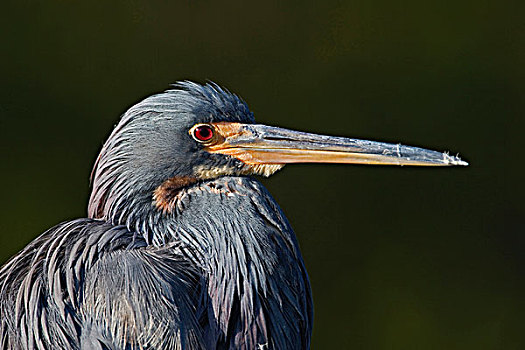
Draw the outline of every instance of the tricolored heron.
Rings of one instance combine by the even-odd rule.
[[[89,217],[62,223],[43,233],[7,262],[0,271],[0,349],[309,349],[312,326],[312,304],[310,286],[295,234],[279,207],[267,191],[252,175],[269,176],[288,163],[309,162],[381,164],[433,166],[468,164],[457,157],[419,148],[337,137],[323,136],[256,124],[252,113],[240,98],[212,83],[203,86],[190,82],[179,82],[172,89],[147,98],[126,112],[102,148],[92,173],[92,191],[88,207]]]

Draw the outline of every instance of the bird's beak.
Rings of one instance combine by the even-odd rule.
[[[211,153],[218,153],[234,157],[249,165],[300,163],[338,163],[361,164],[400,165],[425,166],[449,166],[460,165],[465,166],[469,164],[456,156],[440,152],[415,147],[371,141],[347,138],[320,135],[257,124],[249,124],[221,122],[212,124],[217,134],[213,142],[206,146],[206,150]]]

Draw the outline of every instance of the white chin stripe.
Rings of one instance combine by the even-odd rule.
[[[196,174],[198,178],[203,179],[211,179],[216,178],[221,176],[236,175],[260,175],[266,177],[268,177],[276,172],[282,168],[285,164],[245,164],[241,169],[233,167],[226,166],[210,168],[204,167],[200,167],[195,170]]]
[[[268,177],[284,167],[284,164],[256,164],[252,165],[246,165],[246,167],[248,171],[247,175],[260,175],[266,177]]]

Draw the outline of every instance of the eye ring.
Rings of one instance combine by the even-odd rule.
[[[211,125],[207,124],[198,124],[196,125],[190,129],[190,134],[197,142],[202,143],[208,143],[212,142],[215,138],[215,130]]]

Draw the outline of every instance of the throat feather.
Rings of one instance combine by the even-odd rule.
[[[195,169],[196,176],[176,176],[168,179],[155,189],[153,195],[153,203],[156,208],[166,213],[170,213],[177,201],[177,197],[182,189],[199,181],[217,178],[222,176],[235,175],[259,175],[267,177],[273,174],[282,168],[285,164],[245,164],[239,169],[231,166],[207,167],[202,166]]]
[[[189,185],[197,182],[199,180],[197,178],[188,176],[177,176],[169,179],[164,182],[158,187],[155,190],[153,194],[153,202],[156,208],[162,211],[167,213],[171,212],[176,200],[176,198],[179,193],[181,189]]]

